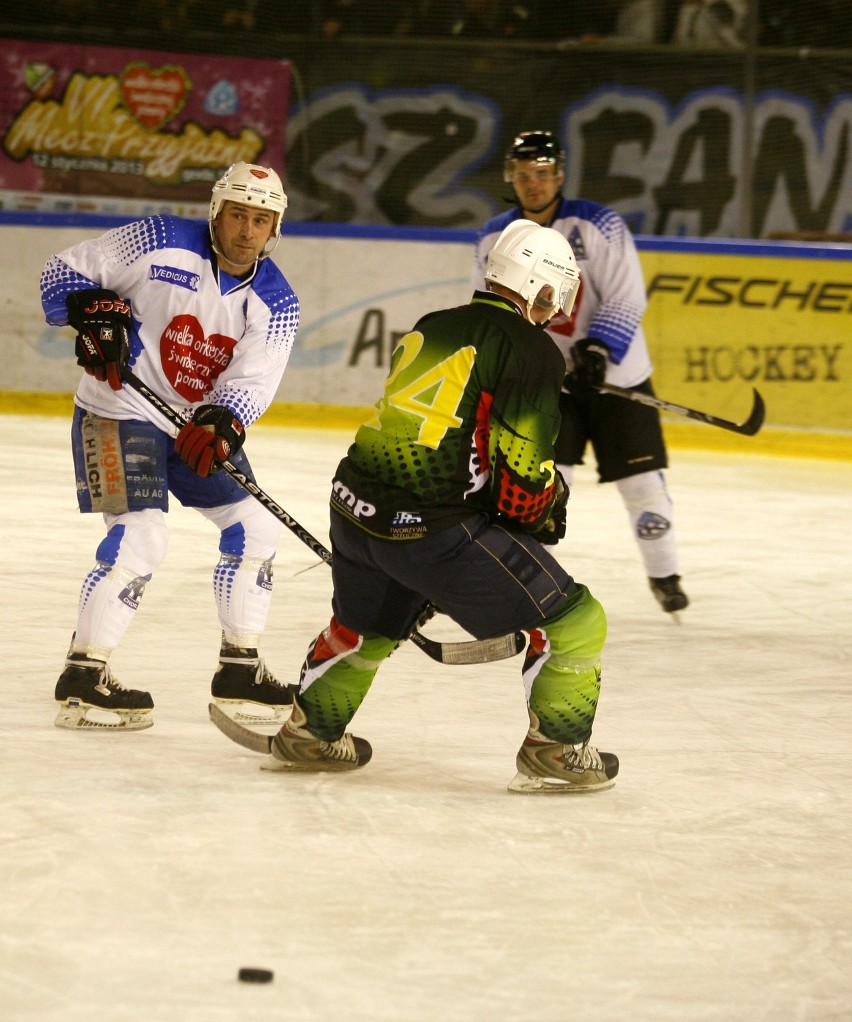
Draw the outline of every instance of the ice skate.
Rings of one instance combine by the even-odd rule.
[[[349,771],[365,765],[371,759],[372,749],[367,741],[347,733],[337,740],[329,741],[318,738],[306,727],[307,717],[295,698],[290,719],[272,739],[269,759],[262,764],[262,769],[276,771],[318,772],[323,771]]]
[[[530,729],[517,755],[516,762],[518,772],[507,787],[510,792],[527,793],[580,793],[603,790],[614,785],[619,766],[617,757],[612,753],[600,752],[588,743],[566,744],[552,741],[537,731]]]
[[[279,724],[289,718],[292,702],[292,688],[282,684],[272,675],[254,648],[232,647],[223,645],[218,666],[211,683],[211,694],[216,703],[234,720],[248,723]]]
[[[680,586],[680,576],[675,574],[664,578],[648,578],[651,590],[665,612],[672,613],[685,609],[690,601]]]
[[[153,726],[153,700],[148,692],[125,688],[114,679],[107,663],[76,654],[69,654],[65,667],[56,684],[55,698],[59,706],[55,726],[75,730],[83,729],[140,730]]]

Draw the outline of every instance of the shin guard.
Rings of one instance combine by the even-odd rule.
[[[663,578],[678,573],[678,560],[671,501],[665,485],[664,474],[660,471],[642,473],[619,480],[616,484],[630,519],[632,529],[644,564],[646,575],[652,578]]]
[[[368,691],[378,667],[397,648],[398,642],[381,637],[367,638],[343,626],[333,617],[329,625],[312,643],[301,670],[299,700],[307,718],[307,726],[312,733],[327,741],[335,741],[342,736]]]
[[[606,618],[602,607],[585,586],[578,584],[556,615],[545,620],[541,627],[530,632],[530,641],[522,670],[531,718],[536,720],[541,733],[551,740],[573,745],[587,741],[591,734],[600,690],[600,658],[606,635]]]

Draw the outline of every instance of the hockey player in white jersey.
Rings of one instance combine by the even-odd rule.
[[[41,299],[48,324],[75,327],[77,362],[85,370],[75,396],[72,443],[79,509],[103,514],[106,530],[80,594],[76,629],[55,692],[58,727],[137,730],[152,725],[153,700],[148,692],[124,687],[113,676],[108,661],[132,621],[147,584],[166,554],[168,495],[197,510],[219,529],[219,555],[213,571],[213,591],[222,633],[219,663],[212,680],[212,696],[236,713],[244,702],[274,720],[290,714],[290,692],[267,669],[257,650],[270,607],[273,562],[281,526],[277,519],[218,465],[228,459],[251,478],[251,468],[242,448],[246,430],[265,412],[279,385],[298,327],[300,303],[270,255],[278,242],[287,201],[279,176],[271,168],[239,162],[214,184],[207,224],[166,215],[145,218],[70,247],[49,259],[41,275]],[[125,366],[187,421],[175,439],[169,422],[120,379]]]
[[[570,484],[573,466],[581,463],[588,442],[594,450],[600,483],[615,482],[625,504],[651,587],[664,612],[683,610],[689,602],[681,586],[671,504],[663,473],[668,463],[658,410],[598,391],[603,382],[653,395],[651,380],[652,366],[641,322],[647,303],[643,276],[634,241],[623,219],[614,210],[584,199],[565,199],[560,191],[564,183],[564,153],[555,135],[545,130],[518,134],[505,155],[504,179],[513,189],[518,205],[486,222],[477,238],[471,283],[481,288],[488,253],[505,226],[520,217],[557,230],[569,241],[581,271],[580,291],[570,316],[558,313],[546,327],[564,355],[568,369],[560,404],[562,422],[556,446],[557,466]]]

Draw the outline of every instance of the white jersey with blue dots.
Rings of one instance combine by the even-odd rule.
[[[41,275],[42,304],[49,325],[67,324],[66,296],[69,292],[92,287],[109,288],[131,303],[133,318],[129,364],[138,378],[187,419],[198,404],[225,404],[247,428],[267,409],[277,390],[292,347],[299,322],[299,301],[282,273],[270,259],[261,260],[247,279],[239,280],[219,270],[211,246],[207,224],[170,216],[153,216],[111,230],[70,247],[49,259]],[[117,392],[84,373],[75,396],[76,404],[105,418],[149,420],[168,433],[172,428],[149,403],[128,387]]]
[[[617,386],[632,387],[646,380],[651,375],[652,365],[641,323],[647,304],[643,273],[634,241],[625,222],[616,211],[588,200],[562,199],[549,226],[563,234],[573,249],[580,271],[580,289],[570,318],[559,312],[550,322],[547,329],[565,357],[568,370],[574,366],[569,352],[577,340],[590,336],[604,341],[610,352],[606,381]],[[524,214],[517,207],[487,221],[477,236],[470,286],[475,290],[483,287],[487,256],[503,229]]]

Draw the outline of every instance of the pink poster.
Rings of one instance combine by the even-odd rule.
[[[204,216],[212,182],[230,165],[239,160],[268,164],[285,177],[285,144],[290,82],[289,62],[28,41],[4,40],[0,65],[0,209],[146,214],[161,211]]]

